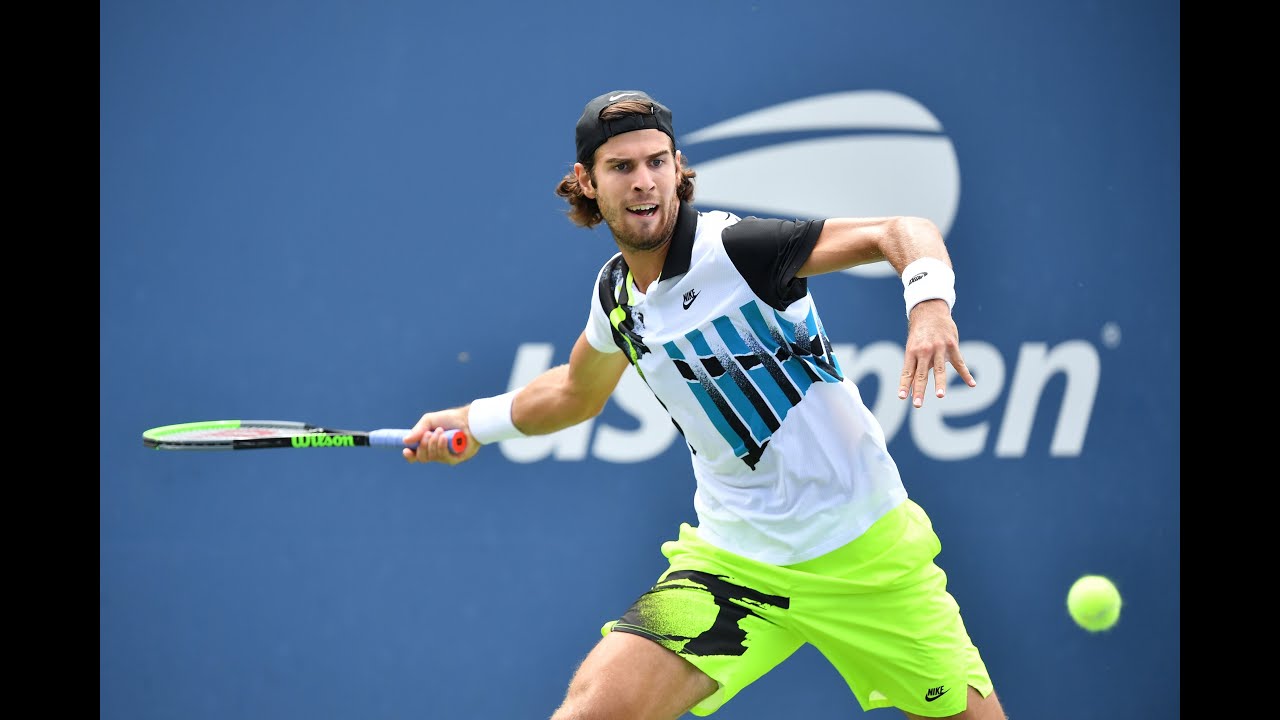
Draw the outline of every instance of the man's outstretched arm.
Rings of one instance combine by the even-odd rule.
[[[595,349],[582,333],[576,341],[568,363],[547,370],[523,387],[494,397],[478,399],[465,406],[425,413],[405,438],[406,445],[419,444],[416,451],[407,447],[401,453],[410,462],[440,462],[455,464],[472,458],[482,445],[520,436],[549,434],[592,418],[601,412],[628,365],[624,353],[603,353]],[[466,431],[469,439],[468,448],[460,455],[451,454],[443,431],[456,428]]]

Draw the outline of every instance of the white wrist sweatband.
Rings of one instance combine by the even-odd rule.
[[[908,317],[916,304],[931,299],[943,299],[950,308],[954,308],[956,297],[954,287],[955,275],[952,269],[943,261],[930,257],[922,257],[907,265],[901,276],[904,288],[904,300]]]
[[[489,444],[511,439],[528,437],[514,425],[511,416],[513,400],[519,389],[501,395],[474,400],[470,405],[468,420],[470,434],[483,444]]]

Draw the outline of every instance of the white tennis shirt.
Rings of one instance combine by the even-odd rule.
[[[809,560],[848,543],[908,496],[887,447],[882,428],[863,402],[856,385],[842,374],[804,278],[794,277],[816,243],[824,221],[791,221],[740,217],[721,211],[702,212],[682,203],[662,274],[644,293],[636,287],[620,252],[602,266],[593,293],[585,337],[599,352],[626,352],[632,365],[670,415],[689,447],[696,483],[694,502],[700,536],[718,547],[763,562],[785,565]]]

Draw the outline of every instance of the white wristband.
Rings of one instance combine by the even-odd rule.
[[[476,399],[470,405],[468,420],[470,433],[475,439],[483,444],[489,444],[511,439],[528,437],[514,425],[511,416],[513,400],[519,389],[498,396]]]
[[[931,299],[943,299],[950,308],[954,308],[956,297],[954,287],[955,275],[952,269],[943,261],[930,257],[921,257],[905,267],[901,277],[903,283],[906,312],[908,317],[916,304]]]

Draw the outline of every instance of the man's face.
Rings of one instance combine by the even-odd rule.
[[[596,200],[602,215],[620,246],[633,250],[646,251],[662,247],[672,236],[678,212],[679,202],[677,198],[678,177],[677,158],[672,155],[672,139],[660,130],[644,129],[622,133],[609,139],[595,151],[595,170],[589,179],[584,171],[578,174],[585,195]]]

